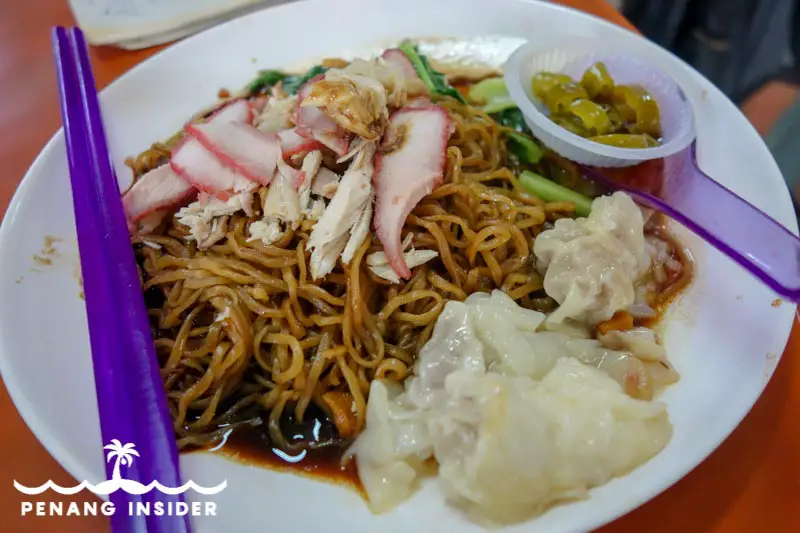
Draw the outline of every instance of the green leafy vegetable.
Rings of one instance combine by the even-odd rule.
[[[513,107],[491,115],[494,120],[500,124],[521,133],[532,135],[531,131],[525,122],[524,117],[520,109],[516,107]]]
[[[535,141],[525,121],[522,113],[516,106],[491,115],[494,120],[500,124],[515,131],[507,133],[509,151],[518,158],[521,163],[532,165],[539,162],[543,154],[541,147]]]
[[[572,202],[575,206],[575,213],[579,216],[588,216],[591,211],[592,203],[591,199],[532,172],[526,170],[521,173],[520,178],[520,184],[526,191],[538,197],[547,202]]]
[[[294,95],[299,91],[300,87],[313,78],[326,72],[327,72],[328,68],[318,65],[308,70],[306,73],[301,76],[290,76],[283,80],[283,89],[287,94]]]
[[[508,133],[508,149],[523,163],[532,165],[538,163],[542,157],[543,151],[535,141],[529,136],[521,133],[513,132]]]
[[[498,77],[484,80],[471,86],[468,93],[469,99],[481,105],[483,110],[491,114],[497,122],[517,132],[508,134],[508,140],[509,150],[518,158],[521,163],[533,165],[538,163],[542,156],[542,150],[534,140],[529,129],[525,123],[522,113],[511,98],[503,79]],[[432,95],[451,96],[466,104],[460,93],[446,82],[446,78],[440,73],[432,69],[425,56],[419,53],[418,48],[409,41],[404,41],[400,46],[400,50],[404,52],[427,87]]]
[[[582,173],[578,165],[564,158],[551,150],[545,149],[542,159],[539,166],[541,173],[553,181],[580,194],[593,198],[602,194],[603,190],[595,183],[585,178]]]
[[[466,103],[461,93],[449,84],[445,76],[432,68],[429,63],[427,58],[418,52],[418,47],[410,41],[406,40],[401,43],[399,49],[404,52],[414,67],[417,73],[427,87],[432,96],[450,96],[462,103]]]
[[[248,86],[248,90],[251,92],[256,92],[270,88],[289,76],[287,74],[277,70],[261,70],[258,75]]]
[[[518,107],[509,94],[503,78],[497,77],[495,78],[488,78],[472,85],[468,92],[468,98],[475,104],[480,105],[482,110],[491,114]]]
[[[281,81],[283,82],[282,87],[286,94],[295,95],[301,86],[311,79],[321,74],[324,74],[328,69],[325,67],[318,65],[308,70],[307,72],[301,75],[290,75],[278,70],[264,70],[260,71],[258,76],[248,87],[249,92],[256,92],[271,88]]]

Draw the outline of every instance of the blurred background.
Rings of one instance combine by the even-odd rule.
[[[797,205],[800,198],[800,99],[800,0],[607,0],[633,23],[645,36],[679,56],[711,80],[739,106],[762,135],[782,170]],[[234,16],[272,4],[284,3],[294,0],[67,0],[91,43],[136,49],[172,41]],[[0,0],[0,14],[6,1]]]
[[[645,36],[676,54],[712,81],[740,107],[764,138],[780,167],[795,200],[796,212],[800,198],[800,52],[800,0],[607,0],[630,20]]]

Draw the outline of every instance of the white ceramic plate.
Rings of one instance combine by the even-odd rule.
[[[140,65],[107,88],[101,96],[111,148],[120,177],[129,180],[122,159],[173,133],[197,110],[213,101],[219,87],[238,88],[262,68],[302,64],[327,55],[353,55],[389,44],[405,37],[459,37],[433,47],[434,56],[462,57],[467,53],[497,65],[526,37],[546,35],[548,28],[568,28],[575,34],[651,51],[657,64],[675,63],[679,60],[636,35],[586,15],[546,3],[523,1],[447,0],[340,0],[289,4],[238,19],[180,43]],[[26,175],[7,213],[0,234],[0,370],[17,408],[44,445],[75,478],[98,482],[105,478],[84,307],[73,272],[77,255],[63,134],[57,133]],[[631,474],[592,491],[589,500],[555,508],[534,521],[510,527],[508,531],[587,531],[619,516],[658,494],[698,464],[727,437],[755,402],[772,373],[786,343],[793,315],[793,305],[771,306],[776,296],[737,266],[682,229],[675,229],[697,257],[697,279],[663,323],[669,355],[683,378],[664,395],[676,433],[664,452]],[[183,475],[207,486],[228,480],[228,488],[216,497],[218,516],[195,520],[197,531],[319,531],[439,532],[451,527],[465,532],[481,530],[444,505],[436,487],[431,483],[391,514],[372,516],[359,496],[347,489],[297,476],[245,466],[201,453],[182,457]],[[699,135],[699,162],[707,172],[796,232],[797,228],[788,192],[774,161],[758,135],[730,101],[691,68],[680,63],[678,79],[695,106]],[[31,257],[41,252],[46,234],[61,237],[52,266],[39,266]]]

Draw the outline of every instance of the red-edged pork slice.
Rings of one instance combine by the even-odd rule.
[[[254,117],[252,108],[247,100],[240,98],[226,104],[215,112],[209,117],[208,122],[235,122],[251,124]]]
[[[168,164],[164,164],[142,175],[125,193],[122,198],[123,205],[127,218],[132,222],[137,222],[149,214],[161,209],[173,207],[182,203],[196,193],[193,186],[174,172]]]
[[[252,188],[251,181],[226,166],[209,150],[193,136],[188,136],[173,150],[170,162],[171,167],[177,174],[200,190],[216,197],[221,200],[227,200],[231,193],[238,192]]]
[[[200,142],[205,148],[209,150],[226,166],[234,170],[248,179],[264,185],[268,185],[275,172],[277,161],[281,156],[281,146],[278,136],[274,134],[264,133],[249,125],[235,122],[212,121],[204,124],[191,124],[186,126],[186,131]]]
[[[397,71],[403,74],[403,76],[409,79],[419,78],[418,74],[413,65],[404,52],[398,49],[388,49],[383,52],[382,57],[388,66]]]
[[[315,140],[313,134],[309,128],[304,126],[298,125],[294,130],[298,135],[308,140]],[[295,119],[297,119],[297,110],[295,114]]]
[[[277,135],[280,141],[283,158],[286,160],[294,159],[296,157],[302,157],[307,153],[316,150],[322,149],[324,145],[311,137],[310,132],[305,136],[300,134],[298,127],[277,132]]]
[[[197,196],[197,200],[196,200],[199,204],[204,205],[208,204],[213,198],[214,200],[214,196],[210,195],[206,192],[200,191]]]
[[[312,79],[301,87],[298,93],[299,103],[294,121],[299,127],[297,132],[301,135],[310,135],[340,156],[348,153],[350,141],[350,135],[317,107],[302,105],[304,99],[308,97],[313,83],[320,80],[323,76],[319,76]]]
[[[164,208],[152,212],[139,219],[138,222],[129,224],[129,228],[132,234],[137,234],[143,236],[150,234],[156,231],[166,217],[170,214],[171,208]]]
[[[395,148],[391,151],[377,155],[374,182],[376,192],[375,229],[392,268],[402,279],[410,279],[411,273],[404,259],[401,241],[401,230],[408,215],[421,199],[432,192],[441,182],[446,160],[447,141],[452,132],[451,119],[444,109],[436,105],[427,107],[402,108],[391,116],[385,139],[394,139]]]

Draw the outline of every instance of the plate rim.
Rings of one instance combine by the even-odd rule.
[[[748,407],[741,414],[736,422],[719,442],[710,444],[708,449],[684,463],[685,468],[674,471],[660,483],[654,483],[635,497],[626,498],[626,504],[617,506],[594,526],[599,527],[615,520],[648,502],[674,485],[685,477],[724,443],[750,413],[772,379],[785,351],[796,320],[800,319],[795,305],[785,301],[780,316],[773,317],[775,321],[786,320],[789,328],[779,327],[784,336],[780,343],[782,347],[774,365],[765,376],[755,397],[747,401]],[[27,426],[56,462],[76,479],[90,479],[91,469],[56,438],[25,394],[20,379],[9,379],[9,355],[0,350],[0,374],[15,408]],[[107,84],[99,93],[102,101],[104,94],[113,92],[130,77],[134,76],[150,62],[171,53],[184,46],[192,46],[196,40],[211,38],[215,32],[244,19],[253,18],[266,11],[302,9],[310,4],[316,4],[330,8],[330,3],[323,0],[301,0],[265,8],[217,25],[168,46],[138,63]],[[31,193],[32,177],[56,148],[64,135],[62,126],[50,137],[24,174],[11,198],[0,225],[0,258],[6,249],[11,233],[9,218],[13,218]],[[508,3],[536,5],[539,9],[549,9],[588,19],[594,24],[600,23],[614,30],[632,33],[639,37],[643,37],[625,27],[589,13],[560,4],[547,3],[536,0],[502,0]],[[692,75],[710,83],[706,78],[693,67],[667,50],[657,46],[690,70]],[[791,194],[784,180],[782,194],[784,201],[791,203]],[[713,87],[740,115],[744,115],[725,94]],[[789,220],[788,229],[797,236],[797,220]],[[356,5],[363,0],[346,0],[349,5]],[[525,522],[535,528],[536,518]],[[0,298],[5,291],[0,283]],[[746,126],[755,131],[749,120]],[[781,211],[785,208],[779,205],[776,211]],[[392,2],[384,2],[388,7]]]

